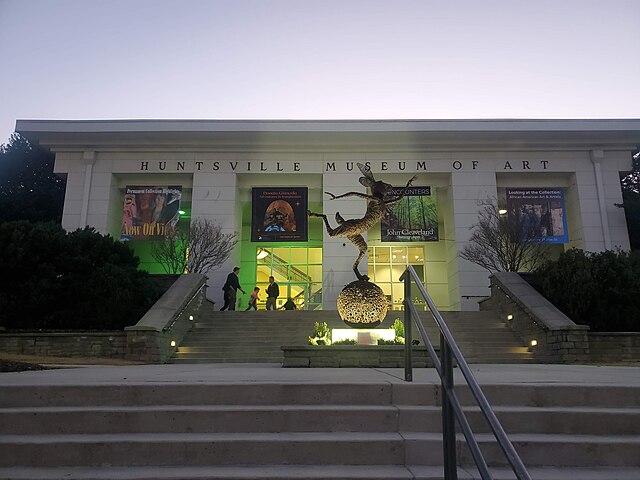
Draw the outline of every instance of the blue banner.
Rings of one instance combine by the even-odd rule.
[[[557,188],[506,188],[506,195],[507,209],[510,222],[517,222],[518,228],[522,230],[522,235],[525,240],[557,244],[568,243],[568,233],[563,189]]]

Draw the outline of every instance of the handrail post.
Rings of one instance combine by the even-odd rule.
[[[413,378],[412,371],[413,373],[412,352],[412,330],[411,332],[412,323],[411,312],[409,307],[409,303],[411,300],[411,276],[409,271],[405,271],[404,276],[404,322],[405,344],[405,381],[412,382]]]
[[[452,357],[452,352],[442,332],[440,335],[440,351],[442,374],[441,380],[442,392],[442,410],[443,432],[443,457],[445,480],[457,480],[456,440],[454,411],[451,405],[449,397],[449,391],[454,389]]]

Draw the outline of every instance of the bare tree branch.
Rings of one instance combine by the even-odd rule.
[[[230,256],[238,240],[236,233],[228,234],[223,233],[219,224],[210,220],[196,217],[192,222],[188,232],[178,229],[172,229],[168,230],[164,240],[153,244],[152,255],[155,260],[162,265],[165,271],[172,274],[189,273],[205,273],[220,267]]]
[[[532,271],[546,261],[546,249],[541,236],[526,231],[518,215],[511,211],[509,215],[500,215],[497,199],[489,199],[483,203],[483,207],[479,212],[478,222],[472,225],[472,233],[468,244],[459,252],[460,257],[478,265],[492,272],[505,271]]]

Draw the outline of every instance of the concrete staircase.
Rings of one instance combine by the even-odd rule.
[[[276,311],[216,312],[206,303],[195,326],[179,347],[171,363],[282,363],[281,345],[307,345],[308,336],[313,333],[315,321],[326,322],[330,328],[347,328],[338,315],[337,311]],[[535,358],[525,345],[490,311],[476,312],[441,312],[469,363],[535,363]],[[425,311],[423,323],[434,346],[439,345],[439,335],[434,322]],[[395,318],[402,318],[403,312],[390,312],[382,324],[390,328]]]
[[[350,383],[285,381],[275,382],[268,379],[251,383],[217,383],[159,382],[111,384],[64,382],[53,385],[0,385],[0,479],[25,480],[65,479],[176,480],[232,479],[236,480],[315,479],[442,479],[440,392],[437,384],[408,384],[400,382]],[[485,392],[534,480],[640,480],[640,410],[638,403],[640,388],[579,385],[501,385],[484,385]],[[477,409],[467,406],[473,429],[478,432],[481,446],[497,480],[513,478]],[[479,478],[462,437],[458,438],[459,479]],[[460,391],[463,403],[468,404],[468,393]]]

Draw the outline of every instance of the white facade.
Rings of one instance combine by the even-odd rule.
[[[370,166],[375,178],[399,186],[417,173],[416,185],[431,185],[437,193],[441,241],[425,245],[428,286],[444,310],[474,310],[480,297],[488,295],[488,271],[457,256],[468,240],[483,200],[504,196],[504,188],[527,187],[533,188],[554,187],[563,189],[570,242],[563,248],[576,247],[595,252],[615,248],[630,249],[624,211],[614,205],[621,203],[620,172],[631,170],[632,154],[640,146],[640,120],[566,120],[362,121],[53,121],[19,120],[16,131],[56,152],[55,172],[68,176],[62,226],[70,231],[88,225],[118,238],[122,219],[122,189],[127,185],[182,185],[191,194],[191,216],[216,219],[226,232],[237,232],[243,237],[236,254],[219,270],[210,273],[210,297],[220,302],[220,286],[233,266],[242,264],[241,251],[251,246],[242,209],[252,186],[308,186],[310,204],[319,206],[331,219],[337,210],[345,219],[362,217],[367,204],[359,199],[330,201],[323,191],[337,194],[365,189],[359,185],[356,161]],[[358,252],[346,239],[329,237],[325,232],[322,241],[323,309],[335,309],[337,296],[344,285],[355,279],[351,266]],[[381,245],[379,230],[369,232],[369,245]],[[366,257],[359,270],[367,272]]]

